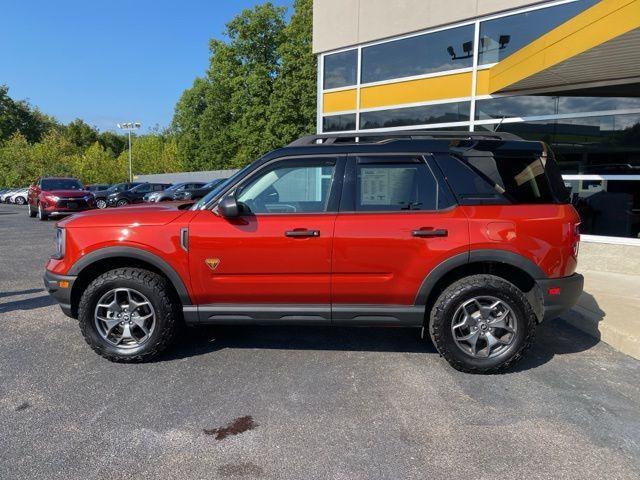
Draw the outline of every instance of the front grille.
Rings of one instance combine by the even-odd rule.
[[[56,208],[61,208],[74,210],[87,209],[89,204],[82,198],[71,198],[69,199],[60,199],[56,204]]]

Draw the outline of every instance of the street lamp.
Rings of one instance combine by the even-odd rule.
[[[117,126],[120,129],[128,131],[129,159],[129,181],[132,182],[132,163],[131,140],[131,134],[132,130],[138,129],[142,126],[140,122],[128,122],[126,123],[118,123]]]

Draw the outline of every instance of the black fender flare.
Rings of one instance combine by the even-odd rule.
[[[420,286],[415,298],[414,305],[419,306],[425,306],[427,302],[429,295],[436,283],[452,270],[466,264],[485,262],[494,262],[507,264],[519,268],[536,280],[548,278],[544,273],[535,263],[521,255],[509,251],[496,249],[477,249],[461,253],[448,258],[443,261],[428,273]]]
[[[124,246],[106,247],[95,250],[83,256],[72,265],[67,274],[75,276],[79,275],[83,270],[98,261],[114,257],[135,259],[143,261],[152,265],[162,272],[169,280],[176,290],[183,305],[191,305],[192,303],[187,290],[180,276],[165,260],[154,254],[140,248]]]

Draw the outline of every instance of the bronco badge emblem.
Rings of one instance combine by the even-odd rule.
[[[205,262],[210,269],[215,270],[219,264],[220,262],[221,261],[217,258],[208,258],[204,260],[206,261]]]

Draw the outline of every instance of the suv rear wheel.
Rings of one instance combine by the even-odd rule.
[[[438,298],[431,312],[429,330],[432,339],[439,353],[457,370],[472,373],[497,373],[506,369],[519,360],[534,338],[537,321],[531,306],[521,290],[511,283],[499,277],[491,275],[474,275],[462,279],[449,286]]]
[[[178,308],[178,304],[166,280],[158,274],[143,269],[129,268],[122,268],[106,272],[92,281],[83,293],[79,305],[78,316],[81,330],[85,339],[94,351],[111,361],[118,362],[141,362],[151,360],[167,348],[174,339],[181,316]]]

